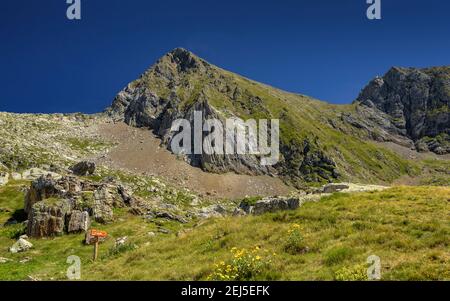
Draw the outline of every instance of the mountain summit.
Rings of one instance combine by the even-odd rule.
[[[418,151],[430,151],[440,154],[450,153],[450,66],[423,69],[394,67],[382,77],[378,77],[371,81],[363,90],[357,100],[361,104],[381,111],[387,114],[397,130],[414,141]]]
[[[429,134],[432,141],[444,141],[437,147],[432,147],[433,143],[427,144],[429,149],[438,153],[448,153],[448,93],[450,87],[446,73],[449,68],[418,70],[394,68],[383,78],[377,78],[364,89],[356,102],[349,105],[333,105],[301,95],[286,92],[248,79],[213,65],[182,48],[176,48],[159,59],[149,70],[118,93],[107,113],[117,120],[122,120],[133,126],[150,128],[169,149],[173,134],[169,131],[173,121],[180,118],[192,121],[194,111],[202,111],[205,119],[236,117],[244,119],[280,119],[280,143],[281,161],[273,167],[260,166],[255,156],[184,155],[186,161],[207,171],[223,173],[228,171],[256,175],[262,174],[277,175],[291,182],[301,185],[306,182],[328,182],[338,180],[389,181],[409,172],[412,168],[404,158],[376,142],[393,142],[404,147],[413,148],[415,142],[420,151]],[[419,113],[423,107],[430,109],[424,113]]]

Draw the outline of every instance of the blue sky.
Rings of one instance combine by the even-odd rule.
[[[71,21],[66,18],[66,0],[2,0],[0,6],[0,111],[27,112],[99,112],[109,105],[117,92],[143,72],[161,56],[175,47],[183,47],[192,51],[215,65],[285,90],[309,95],[319,99],[335,103],[348,103],[355,99],[362,87],[374,76],[383,74],[392,66],[409,66],[420,67],[450,64],[450,0],[382,0],[382,21],[369,21],[366,17],[366,0],[254,1],[246,0],[209,1],[91,0],[82,0],[82,21]]]

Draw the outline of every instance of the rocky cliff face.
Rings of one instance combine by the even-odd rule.
[[[213,172],[232,172],[256,175],[264,174],[279,175],[300,184],[306,182],[331,182],[337,180],[389,181],[409,171],[407,162],[397,155],[369,142],[369,140],[390,141],[411,147],[422,139],[445,140],[448,133],[448,109],[448,97],[444,92],[448,85],[445,77],[430,74],[405,76],[405,84],[393,89],[395,75],[375,80],[361,94],[357,105],[332,105],[302,95],[290,93],[253,81],[215,66],[186,50],[178,48],[165,55],[141,76],[118,93],[111,106],[105,112],[115,120],[123,121],[132,126],[149,128],[161,138],[163,144],[170,150],[174,133],[169,131],[175,119],[187,119],[192,125],[195,111],[202,111],[204,120],[212,118],[223,120],[227,118],[256,119],[278,119],[280,123],[280,160],[275,166],[263,166],[256,155],[182,155],[189,164]],[[445,143],[436,147],[427,142],[428,147],[437,152],[447,152]],[[427,109],[425,115],[419,112],[424,105]],[[409,95],[404,99],[399,95],[405,94]],[[373,158],[380,158],[375,165]],[[431,115],[437,117],[429,121]]]
[[[378,77],[371,81],[362,91],[357,100],[362,105],[387,114],[388,122],[392,126],[389,132],[402,135],[411,139],[419,151],[432,151],[439,154],[450,153],[450,67],[445,67],[422,69],[394,67],[382,77]]]
[[[213,85],[205,82],[206,78],[214,78],[218,73],[217,69],[213,66],[184,49],[178,48],[163,57],[150,69],[137,80],[131,83],[117,95],[112,105],[107,111],[110,115],[123,120],[130,125],[140,127],[147,127],[160,137],[169,150],[171,149],[171,141],[176,133],[170,131],[173,122],[178,119],[184,119],[189,121],[192,126],[194,123],[194,111],[202,112],[203,120],[212,119],[224,120],[223,114],[212,105],[206,91],[208,89],[215,89],[217,85],[221,85],[218,78]],[[184,159],[192,165],[214,172],[224,172],[233,171],[239,173],[255,175],[268,174],[276,172],[275,170],[265,166],[261,166],[255,156],[248,155],[242,156],[229,155],[185,154]],[[194,138],[194,128],[190,135]],[[225,137],[225,133],[221,134]]]
[[[165,55],[151,68],[138,79],[130,84],[117,95],[111,107],[107,109],[107,113],[116,119],[123,120],[130,125],[140,127],[147,127],[160,137],[169,150],[174,133],[169,132],[173,121],[177,119],[186,119],[193,125],[194,111],[201,111],[204,120],[211,119],[239,118],[252,117],[253,113],[262,114],[267,120],[272,117],[263,100],[257,94],[241,86],[237,83],[234,75],[212,65],[188,51],[178,48]],[[185,155],[184,159],[192,165],[213,172],[226,172],[231,171],[243,174],[259,175],[266,174],[292,173],[293,176],[308,176],[313,180],[317,180],[312,175],[316,169],[322,173],[318,177],[325,179],[331,179],[337,174],[335,163],[322,152],[310,146],[310,142],[306,139],[300,146],[301,150],[289,145],[282,145],[285,157],[302,157],[301,163],[294,167],[285,165],[271,166],[260,165],[260,158],[254,155],[221,155],[215,154]],[[222,105],[227,102],[231,102],[231,106],[225,109]],[[223,132],[224,142],[227,134]]]

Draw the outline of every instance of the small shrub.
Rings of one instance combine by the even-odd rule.
[[[328,251],[325,255],[324,263],[328,266],[338,264],[346,260],[351,258],[353,255],[353,251],[350,249],[346,247],[338,247],[340,248],[335,248]]]
[[[4,226],[1,230],[0,234],[9,238],[10,239],[17,239],[22,235],[26,234],[26,226],[22,224],[16,224],[14,225]]]
[[[336,271],[334,277],[335,280],[340,281],[363,281],[368,280],[367,273],[367,267],[364,265],[356,265],[356,266],[349,268],[345,267]]]
[[[300,232],[301,228],[299,224],[293,224],[288,231],[288,235],[284,245],[284,249],[287,253],[295,255],[295,254],[304,253],[308,251],[308,247],[305,246],[303,237]]]
[[[258,201],[262,200],[262,197],[260,196],[256,196],[252,197],[248,197],[244,198],[241,202],[241,204],[247,206],[251,206],[255,205]]]
[[[284,211],[276,214],[275,213],[272,219],[275,222],[287,222],[289,218],[288,214]]]
[[[360,231],[367,230],[365,229],[369,228],[367,224],[363,222],[355,222],[352,224],[352,228],[356,230]]]
[[[270,266],[271,262],[270,256],[267,256],[267,250],[263,250],[258,247],[256,247],[251,250],[233,248],[231,251],[233,258],[227,262],[223,261],[215,265],[214,271],[207,278],[207,280],[226,281],[241,281],[252,280],[254,279]],[[273,257],[277,254],[273,253]]]
[[[134,244],[128,243],[126,244],[124,244],[116,246],[113,247],[108,250],[107,257],[111,257],[116,256],[123,253],[134,250],[138,247]]]

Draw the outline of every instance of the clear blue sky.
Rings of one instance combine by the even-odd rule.
[[[382,21],[369,21],[366,17],[367,0],[297,0],[271,1],[229,0],[225,1],[201,0],[184,1],[118,0],[82,0],[82,21],[69,21],[66,17],[66,0],[2,0],[0,6],[0,111],[27,112],[99,112],[109,105],[118,91],[139,75],[165,53],[176,47],[187,48],[210,62],[226,69],[285,90],[305,94],[334,103],[348,103],[355,99],[361,88],[374,76],[384,74],[392,65],[421,67],[450,64],[450,0],[382,0]]]

